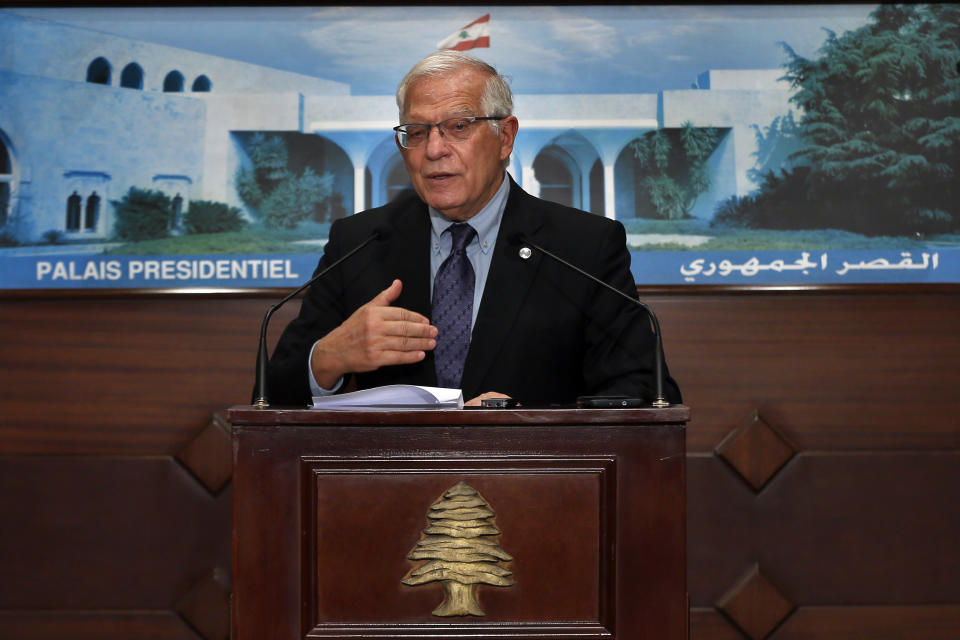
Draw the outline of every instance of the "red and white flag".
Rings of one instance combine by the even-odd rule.
[[[464,51],[479,47],[490,47],[490,35],[489,26],[490,14],[487,14],[472,22],[443,40],[437,43],[437,49],[450,49]]]

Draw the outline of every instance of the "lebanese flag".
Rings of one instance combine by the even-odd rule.
[[[437,43],[437,49],[451,49],[460,51],[464,51],[478,47],[490,47],[490,35],[489,26],[490,14],[486,14],[441,41]]]

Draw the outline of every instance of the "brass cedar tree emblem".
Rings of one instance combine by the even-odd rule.
[[[406,557],[411,560],[427,560],[427,562],[410,570],[402,580],[404,584],[414,586],[436,581],[441,582],[445,600],[432,613],[436,616],[485,616],[476,599],[476,591],[479,584],[508,587],[514,584],[511,571],[499,565],[499,561],[512,561],[512,556],[502,549],[497,541],[491,538],[501,533],[491,521],[495,514],[475,489],[461,481],[446,491],[430,508],[427,514],[428,524],[421,539]]]

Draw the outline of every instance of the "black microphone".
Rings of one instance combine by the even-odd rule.
[[[304,284],[270,307],[266,313],[261,324],[259,348],[257,357],[256,372],[256,391],[253,405],[260,409],[268,407],[267,370],[268,361],[267,346],[267,329],[269,321],[274,312],[298,294],[375,240],[383,240],[387,238],[388,234],[383,228],[376,228],[368,238],[324,269],[317,273]]]
[[[594,276],[525,238],[522,234],[516,234],[511,237],[512,243],[521,245],[519,255],[521,259],[528,260],[532,255],[531,247],[559,263],[606,289],[622,297],[643,310],[652,322],[655,330],[656,340],[654,359],[655,367],[655,398],[651,404],[658,409],[670,406],[663,393],[664,379],[664,359],[660,326],[656,315],[652,309],[645,303],[626,294],[620,290]]]

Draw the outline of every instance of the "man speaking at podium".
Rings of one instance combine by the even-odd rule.
[[[313,395],[398,383],[460,388],[473,405],[488,397],[512,397],[526,404],[571,403],[583,394],[653,398],[655,337],[644,311],[538,252],[521,257],[522,241],[534,243],[636,298],[622,224],[539,199],[524,192],[505,172],[518,130],[510,88],[493,67],[465,53],[439,50],[416,64],[401,82],[396,93],[401,123],[396,129],[396,140],[416,194],[334,222],[318,271],[373,236],[377,238],[307,290],[299,314],[285,330],[269,363],[268,380],[273,405],[306,405]],[[680,403],[680,391],[667,374],[664,389],[667,400]]]

